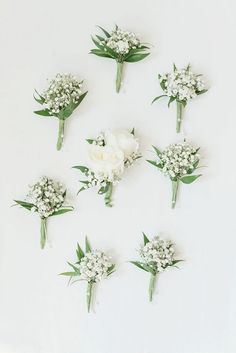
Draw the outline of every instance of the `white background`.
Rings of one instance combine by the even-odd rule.
[[[45,0],[1,0],[1,130],[1,228],[0,247],[0,353],[233,353],[236,349],[235,326],[236,322],[235,197],[235,72],[235,2],[231,0],[178,0],[115,1]],[[114,193],[114,209],[106,208],[94,189],[76,196],[80,174],[70,166],[86,163],[87,154],[85,138],[94,137],[104,128],[136,128],[144,158],[128,171]],[[56,152],[57,119],[38,117],[32,113],[39,107],[32,97],[33,89],[43,90],[47,80],[58,72],[70,72],[85,80],[85,88],[90,92],[74,115],[67,122],[64,146],[61,152]],[[201,148],[204,168],[203,177],[190,186],[182,185],[176,210],[170,210],[171,185],[168,180],[144,160],[152,157],[151,144],[163,147],[184,137]],[[89,35],[97,33],[96,24],[110,30],[115,23],[138,34],[142,40],[152,44],[150,57],[139,63],[126,65],[122,92],[117,96],[114,85],[115,62],[109,59],[100,58],[87,54],[93,46]],[[51,219],[48,226],[50,243],[43,252],[39,246],[39,218],[18,207],[11,208],[13,198],[24,199],[28,185],[44,174],[60,180],[68,187],[69,200],[75,207],[75,212]],[[92,313],[86,314],[85,283],[79,283],[67,288],[67,280],[57,274],[68,269],[66,261],[74,261],[76,242],[83,243],[86,233],[94,247],[108,251],[117,263],[117,272],[97,287]],[[161,92],[157,80],[158,72],[169,71],[174,61],[180,67],[191,61],[194,71],[205,74],[209,92],[193,101],[186,107],[184,119],[184,133],[177,136],[175,132],[175,105],[168,109],[165,99],[151,106],[150,101]],[[128,260],[136,259],[142,230],[151,237],[158,233],[175,241],[180,257],[186,259],[179,270],[171,269],[160,275],[153,303],[149,303],[147,297],[148,275],[129,264]]]

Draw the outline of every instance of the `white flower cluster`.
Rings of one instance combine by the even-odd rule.
[[[31,186],[30,185],[30,190],[28,196],[29,200],[36,206],[32,208],[32,212],[38,212],[41,218],[46,218],[53,214],[56,211],[60,209],[63,204],[65,196],[65,190],[60,183],[54,181],[44,176],[40,178],[39,182]]]
[[[140,248],[140,254],[142,258],[145,263],[153,266],[156,268],[157,272],[162,272],[167,267],[172,265],[174,260],[175,252],[173,244],[171,241],[167,241],[162,239],[158,236],[157,236]]]
[[[81,276],[81,278],[89,282],[98,282],[104,278],[106,278],[108,274],[109,270],[109,268],[113,265],[110,261],[110,257],[109,257],[104,253],[98,250],[94,250],[85,254],[85,255],[81,260],[79,267]]]
[[[127,131],[116,131],[118,132],[105,131],[90,145],[89,152],[89,165],[88,180],[90,183],[87,187],[98,185],[105,186],[107,182],[117,183],[121,178],[125,168],[133,164],[136,159],[140,156],[138,152],[139,146],[138,141],[132,133]]]
[[[178,143],[169,145],[161,154],[159,157],[161,163],[163,167],[162,172],[167,175],[172,179],[180,178],[185,175],[191,173],[195,169],[195,165],[199,160],[200,156],[197,153],[197,149],[190,145],[184,142],[185,143]]]
[[[44,91],[43,96],[45,100],[44,104],[47,104],[49,110],[52,115],[57,114],[71,102],[77,103],[82,92],[81,93],[82,82],[79,82],[75,77],[70,74],[57,74],[55,78],[49,82],[49,87]]]
[[[196,97],[198,93],[204,90],[205,86],[204,82],[201,77],[201,75],[197,75],[192,72],[189,65],[188,67],[184,68],[180,70],[176,69],[175,68],[173,72],[165,74],[159,77],[160,82],[164,84],[164,90],[168,97],[176,97],[177,100],[182,101],[188,101],[188,100]]]
[[[111,32],[111,36],[106,40],[106,45],[120,55],[124,55],[128,53],[131,49],[135,49],[139,47],[140,45],[140,41],[133,32],[124,31],[119,28],[116,28],[115,30]]]

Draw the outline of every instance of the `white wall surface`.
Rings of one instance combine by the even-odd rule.
[[[235,165],[235,62],[235,0],[162,0],[130,1],[30,0],[1,0],[0,25],[1,47],[1,80],[0,84],[1,112],[1,163],[0,310],[0,353],[232,353],[236,351],[235,326],[236,322],[235,191],[236,170]],[[204,176],[190,186],[182,186],[176,210],[170,210],[171,187],[168,180],[145,162],[145,158],[128,171],[114,193],[114,209],[105,208],[102,198],[93,189],[76,196],[80,174],[70,166],[85,163],[87,156],[85,138],[93,137],[104,128],[136,128],[144,157],[150,158],[152,143],[162,148],[185,137],[202,149]],[[32,98],[33,88],[44,89],[47,78],[51,78],[58,72],[70,72],[85,80],[85,87],[90,92],[74,115],[67,121],[65,142],[62,152],[56,152],[57,121],[52,118],[39,118],[32,112],[39,107]],[[115,62],[87,54],[93,46],[89,35],[97,33],[96,24],[109,29],[116,23],[139,34],[143,40],[153,44],[150,57],[137,64],[126,64],[124,86],[119,96],[114,90]],[[19,208],[11,208],[13,198],[23,199],[29,184],[44,174],[61,180],[68,188],[70,201],[76,206],[75,212],[51,220],[48,227],[50,244],[43,252],[39,246],[39,218]],[[87,315],[85,301],[85,283],[78,283],[68,288],[66,279],[57,275],[67,269],[66,261],[74,261],[76,241],[83,242],[86,233],[94,247],[103,249],[111,253],[118,264],[116,273],[97,287],[93,313]],[[157,80],[157,73],[169,70],[174,61],[179,67],[191,62],[195,71],[203,73],[210,88],[209,92],[190,103],[185,111],[184,134],[175,135],[175,107],[167,108],[167,102],[163,100],[151,106],[150,101],[161,92]],[[157,232],[175,241],[180,257],[185,259],[180,270],[171,269],[159,277],[154,303],[149,304],[147,298],[148,275],[126,262],[137,257],[136,251],[141,241],[141,230],[153,237]]]

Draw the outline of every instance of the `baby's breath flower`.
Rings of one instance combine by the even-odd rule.
[[[156,236],[145,245],[141,247],[140,252],[140,254],[144,262],[149,265],[153,266],[155,267],[157,272],[162,272],[166,269],[165,268],[172,265],[174,261],[175,253],[173,242],[162,239],[158,236]]]
[[[88,92],[82,93],[82,81],[78,81],[75,77],[70,74],[62,74],[58,73],[55,78],[49,81],[48,87],[41,95],[36,92],[39,98],[34,97],[37,102],[45,106],[45,109],[41,110],[35,111],[36,114],[43,116],[53,116],[59,119],[59,129],[58,134],[57,149],[60,150],[61,149],[64,136],[64,127],[66,119],[70,117],[73,112],[83,100],[87,93]]]
[[[16,204],[18,204],[22,207],[32,212],[39,214],[41,221],[41,226],[40,230],[41,240],[40,239],[41,248],[44,248],[46,240],[46,229],[47,221],[48,217],[65,213],[73,210],[73,207],[69,206],[64,206],[66,191],[62,184],[47,177],[43,175],[38,182],[34,184],[29,187],[29,191],[25,200],[27,201],[15,200]]]
[[[62,185],[62,184],[58,182],[43,176],[36,184],[30,186],[30,190],[28,195],[28,199],[35,205],[35,212],[38,212],[41,218],[46,218],[53,214],[54,212],[59,210],[63,204],[65,199],[65,190]]]
[[[174,64],[174,68],[172,72],[159,75],[159,79],[160,85],[165,94],[154,98],[153,102],[157,100],[162,97],[169,97],[168,107],[172,102],[176,101],[177,109],[177,114],[176,131],[180,132],[181,123],[182,119],[182,112],[188,101],[194,98],[198,95],[205,93],[207,91],[202,75],[193,73],[190,65],[182,69],[177,69]]]
[[[165,150],[163,150],[159,157],[160,160],[163,167],[162,169],[163,173],[173,179],[181,178],[183,176],[187,174],[191,174],[196,167],[196,163],[198,163],[200,157],[198,153],[196,148],[189,144],[185,142],[183,143],[178,143],[169,145]]]
[[[48,88],[44,91],[42,95],[45,99],[45,103],[50,111],[52,115],[56,115],[63,109],[68,106],[71,102],[75,104],[78,102],[80,97],[82,93],[81,89],[82,87],[82,81],[78,81],[75,77],[70,74],[60,74],[58,73],[55,78],[50,81]]]
[[[200,159],[198,152],[199,148],[196,148],[189,144],[184,141],[183,143],[177,143],[169,145],[168,147],[161,152],[157,147],[153,147],[155,151],[159,161],[150,160],[146,160],[151,164],[158,168],[163,174],[169,177],[172,182],[172,208],[174,208],[176,202],[179,184],[179,181],[186,184],[190,184],[200,177],[202,174],[195,175],[191,174],[198,168],[198,166]]]
[[[176,260],[175,256],[175,252],[174,245],[171,241],[162,239],[161,237],[157,236],[149,240],[145,234],[143,233],[144,244],[140,247],[139,252],[142,261],[131,261],[132,264],[145,271],[150,273],[149,294],[149,300],[152,301],[153,295],[155,289],[156,279],[157,275],[162,272],[169,267],[175,265],[182,260]]]
[[[117,54],[122,55],[129,53],[130,50],[138,48],[140,45],[140,41],[133,32],[125,31],[117,27],[116,29],[111,32],[111,36],[106,40],[106,45],[117,53]]]
[[[98,250],[95,250],[85,254],[80,263],[79,267],[81,275],[81,279],[83,279],[89,282],[98,282],[107,277],[109,270],[109,269],[112,265],[110,261],[110,257],[109,257],[104,253],[103,252]]]

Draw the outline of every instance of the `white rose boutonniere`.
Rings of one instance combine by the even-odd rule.
[[[95,139],[86,139],[89,144],[89,157],[88,166],[74,166],[73,168],[79,169],[87,178],[88,180],[80,181],[83,185],[79,191],[79,192],[92,187],[97,186],[99,187],[98,194],[105,194],[105,202],[106,206],[112,206],[111,200],[113,185],[117,184],[121,179],[126,168],[132,165],[141,156],[139,152],[139,143],[135,135],[133,129],[131,132],[122,130],[114,132],[108,131],[103,132]]]

